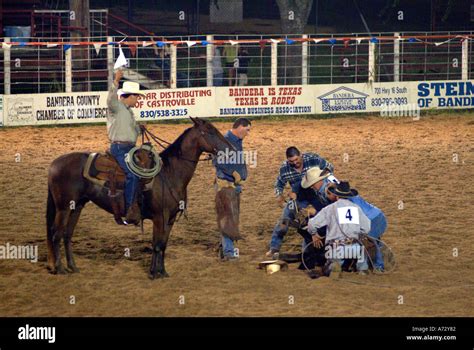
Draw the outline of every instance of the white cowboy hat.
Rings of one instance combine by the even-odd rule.
[[[137,94],[143,97],[146,95],[141,91],[140,90],[140,86],[138,83],[129,81],[127,81],[123,83],[122,89],[119,89],[117,93],[118,93],[119,96],[126,94]]]
[[[306,189],[307,188],[331,175],[332,174],[325,169],[321,169],[318,167],[313,167],[309,169],[308,169],[306,173],[301,182],[301,186]]]

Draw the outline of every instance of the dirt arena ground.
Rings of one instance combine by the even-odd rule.
[[[420,120],[368,118],[294,119],[283,121],[255,121],[251,135],[245,142],[246,150],[258,150],[258,166],[251,170],[242,198],[241,229],[246,239],[238,244],[241,254],[240,262],[220,263],[213,248],[218,238],[214,213],[213,168],[209,163],[200,163],[189,188],[189,221],[182,220],[174,226],[167,252],[167,268],[171,278],[151,281],[146,277],[150,259],[151,222],[146,223],[146,235],[141,235],[139,229],[115,225],[112,216],[90,203],[85,208],[75,233],[73,246],[81,273],[62,276],[51,275],[46,271],[45,214],[47,169],[53,159],[66,152],[106,150],[107,144],[105,126],[46,128],[0,128],[0,246],[8,243],[18,245],[34,244],[39,246],[39,260],[37,264],[22,260],[0,260],[0,316],[474,316],[474,221],[473,217],[474,201],[474,114],[424,116]],[[285,150],[290,144],[306,151],[315,151],[334,163],[336,177],[350,180],[364,197],[385,211],[390,227],[383,238],[395,253],[398,265],[394,272],[386,275],[346,276],[339,280],[323,278],[311,280],[292,263],[288,271],[268,275],[255,268],[266,252],[272,229],[281,211],[274,202],[273,184]],[[172,141],[191,124],[155,125],[150,130]],[[230,127],[228,122],[215,124],[223,132]],[[126,248],[130,248],[131,258],[123,256]]]

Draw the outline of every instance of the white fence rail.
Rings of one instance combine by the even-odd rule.
[[[72,92],[76,91],[105,91],[112,81],[113,67],[120,45],[128,58],[129,66],[124,73],[127,79],[138,81],[147,89],[246,85],[255,86],[292,85],[435,80],[464,80],[473,79],[473,44],[474,36],[472,32],[456,33],[379,33],[371,36],[356,34],[283,36],[279,35],[229,36],[223,35],[187,37],[105,37],[83,38],[80,42],[65,38],[55,42],[48,38],[3,38],[0,61],[0,94]]]

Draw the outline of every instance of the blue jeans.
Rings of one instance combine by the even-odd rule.
[[[129,144],[119,144],[111,143],[110,151],[126,174],[125,191],[125,206],[126,212],[133,202],[138,188],[139,182],[139,178],[129,170],[125,162],[125,158],[128,153],[135,145]]]
[[[281,247],[282,243],[284,237],[288,231],[289,225],[288,227],[288,222],[295,219],[296,210],[290,207],[290,201],[285,206],[283,210],[282,214],[278,222],[274,228],[272,234],[270,245],[270,249],[273,250],[279,251]],[[297,201],[298,210],[306,207],[310,204],[306,201]]]
[[[368,236],[378,239],[382,236],[385,231],[387,227],[387,223],[385,215],[381,213],[371,221],[371,229]],[[373,263],[375,268],[384,269],[384,262],[382,253],[380,249],[382,244],[376,240],[375,251],[375,258]]]
[[[222,235],[222,243],[223,255],[229,257],[233,257],[235,256],[235,252],[233,240],[228,237],[224,235]]]

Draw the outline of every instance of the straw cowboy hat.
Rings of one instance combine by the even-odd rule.
[[[330,172],[325,169],[321,169],[318,167],[313,167],[309,169],[308,169],[305,175],[302,180],[301,185],[304,189],[308,188],[314,184],[326,178],[331,175]]]
[[[118,90],[118,95],[120,96],[126,94],[137,94],[143,97],[146,95],[140,90],[140,86],[138,83],[129,81],[127,81],[123,83],[122,89]]]
[[[335,186],[330,186],[328,189],[329,192],[341,198],[346,198],[353,197],[358,195],[358,191],[355,189],[351,189],[350,185],[348,181],[340,181],[340,183]]]

